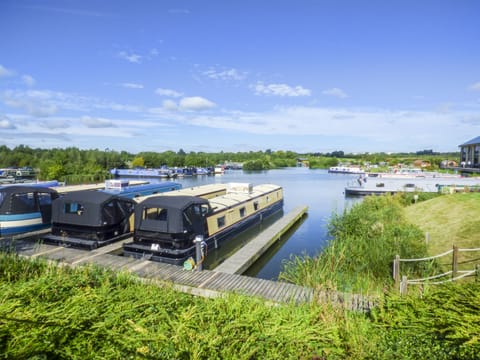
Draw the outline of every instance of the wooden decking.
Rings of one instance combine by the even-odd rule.
[[[231,274],[242,274],[263,254],[286,232],[302,217],[303,217],[309,208],[306,206],[299,206],[277,221],[266,229],[234,254],[225,260],[225,261],[215,268],[215,271]]]
[[[55,245],[44,244],[32,239],[8,239],[0,240],[2,247],[16,251],[19,255],[31,258],[41,258],[61,266],[69,266],[74,267],[91,264],[113,270],[126,271],[137,275],[140,281],[157,284],[161,286],[171,286],[178,291],[206,297],[214,297],[223,296],[227,293],[235,293],[263,298],[274,303],[290,303],[325,302],[341,306],[351,310],[360,311],[367,311],[377,304],[374,299],[359,295],[342,293],[331,291],[321,291],[284,282],[255,278],[227,272],[236,272],[254,262],[268,246],[272,244],[306,213],[307,207],[299,207],[276,222],[259,235],[257,239],[252,240],[252,245],[237,252],[242,261],[238,262],[234,259],[213,270],[193,271],[186,270],[182,267],[148,260],[122,256],[122,246],[124,242],[130,242],[133,238],[129,238],[92,250],[80,249]],[[248,252],[249,256],[243,256],[243,252]]]

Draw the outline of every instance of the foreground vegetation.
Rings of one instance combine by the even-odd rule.
[[[260,299],[231,294],[221,298],[207,299],[179,293],[166,284],[162,286],[140,282],[130,274],[112,272],[93,267],[72,269],[24,259],[8,253],[0,254],[0,358],[11,359],[125,359],[346,359],[476,359],[480,348],[480,282],[429,287],[401,298],[391,287],[391,256],[398,253],[405,257],[425,254],[426,250],[422,232],[419,227],[409,224],[404,217],[403,206],[412,199],[385,196],[368,198],[332,220],[330,245],[318,257],[292,260],[283,275],[287,280],[315,287],[367,292],[378,295],[378,306],[368,313],[356,313],[328,304],[269,304]],[[412,273],[425,270],[411,268]]]

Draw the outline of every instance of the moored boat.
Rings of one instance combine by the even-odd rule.
[[[332,166],[334,167],[330,167],[328,171],[330,173],[349,174],[365,174],[365,171],[360,168],[361,167],[347,166]]]
[[[125,236],[130,236],[131,222],[136,202],[131,199],[99,191],[82,190],[68,193],[56,199],[52,205],[52,228],[51,233],[43,237],[44,241],[51,243],[81,247],[85,247],[91,249],[99,247],[118,240]]]
[[[49,188],[36,186],[16,185],[0,187],[0,237],[8,236],[41,230],[49,228],[51,223],[51,210],[52,202],[58,197],[58,193],[54,190]]]
[[[124,197],[131,198],[152,195],[181,189],[182,185],[176,182],[168,181],[157,183],[149,183],[136,185],[132,185],[128,180],[124,179],[117,179],[113,180],[105,180],[105,189],[101,190],[106,193],[117,195]]]
[[[173,194],[190,196],[194,195],[199,197],[212,198],[226,194],[226,185],[220,184],[211,184],[202,186],[175,190],[147,196],[126,198],[122,193],[109,193],[101,191],[84,190],[69,192],[54,201],[52,205],[52,232],[42,237],[45,242],[60,245],[92,249],[100,247],[131,236],[134,228],[134,209],[136,204],[143,201],[151,196],[169,196]]]
[[[271,184],[264,184],[253,187],[249,184],[229,184],[225,195],[209,199],[202,198],[195,196],[157,196],[149,197],[137,205],[135,212],[135,229],[133,241],[123,245],[124,255],[139,258],[146,258],[157,261],[180,265],[195,254],[194,239],[199,236],[203,238],[206,246],[217,248],[221,242],[229,239],[267,217],[283,209],[283,189],[279,186]]]

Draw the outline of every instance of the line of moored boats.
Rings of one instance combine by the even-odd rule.
[[[27,235],[35,231],[46,229],[46,233],[40,237],[44,242],[57,245],[92,249],[124,239],[132,236],[132,241],[123,244],[123,255],[181,265],[195,255],[195,239],[202,239],[202,252],[208,247],[217,247],[222,242],[279,211],[283,208],[283,190],[279,185],[267,184],[254,186],[244,183],[212,184],[189,188],[182,188],[181,184],[169,181],[156,184],[148,184],[129,186],[126,180],[109,180],[103,189],[60,192],[51,187],[36,185],[12,185],[0,187],[0,239],[12,239],[19,234]]]

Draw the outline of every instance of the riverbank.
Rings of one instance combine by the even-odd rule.
[[[478,304],[480,300],[480,284],[476,283],[430,287],[421,294],[416,292],[402,298],[387,287],[380,291],[379,306],[368,313],[356,313],[318,302],[307,304],[279,304],[275,306],[258,298],[235,294],[209,299],[182,294],[167,284],[140,282],[130,274],[110,272],[90,266],[74,269],[53,266],[41,261],[33,261],[2,253],[0,257],[0,286],[2,297],[0,312],[1,353],[8,358],[156,358],[160,359],[181,358],[215,359],[219,358],[310,359],[389,359],[394,358],[475,359],[480,349]],[[326,271],[337,272],[337,277],[316,286],[320,287],[345,285],[347,273],[342,274],[344,263],[357,272],[356,281],[362,277],[381,278],[375,269],[382,269],[382,276],[390,278],[390,266],[384,267],[382,253],[391,251],[385,244],[392,238],[423,241],[423,234],[407,226],[402,215],[401,199],[397,197],[370,197],[334,219],[331,226],[337,239],[351,239],[348,245],[354,253],[330,246],[339,244],[331,241],[325,252],[338,257],[314,258],[328,260],[321,265]],[[391,242],[392,249],[407,246],[406,242]],[[369,258],[361,258],[362,251],[372,253]],[[321,267],[312,269],[310,273],[322,271]],[[350,286],[363,284],[350,281]]]

